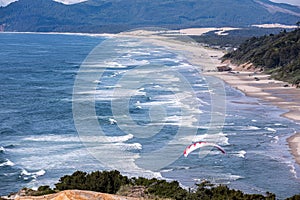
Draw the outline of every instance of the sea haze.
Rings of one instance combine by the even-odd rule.
[[[53,185],[62,176],[78,170],[88,171],[117,169],[126,175],[133,176],[159,177],[178,180],[185,187],[194,187],[194,184],[204,179],[216,183],[228,184],[230,187],[253,193],[273,192],[280,198],[291,196],[299,192],[300,184],[298,177],[300,171],[289,151],[286,139],[296,131],[297,125],[290,121],[279,116],[283,111],[269,105],[264,104],[258,99],[247,97],[242,93],[226,85],[226,116],[223,129],[212,135],[207,133],[211,115],[211,91],[207,82],[212,78],[202,76],[197,69],[189,63],[181,52],[171,51],[161,46],[151,44],[131,38],[112,38],[72,35],[38,34],[14,34],[4,33],[0,35],[2,43],[2,49],[0,53],[0,79],[1,83],[0,98],[0,136],[0,196],[27,187],[37,187],[41,185]],[[188,134],[177,141],[178,152],[183,152],[182,146],[200,140],[215,141],[225,149],[228,154],[224,155],[214,150],[204,157],[197,150],[186,158],[180,153],[172,163],[154,171],[137,163],[138,159],[146,153],[161,149],[174,139],[180,128],[188,131],[196,130],[195,135]],[[91,99],[95,102],[96,119],[107,140],[101,140],[95,134],[86,139],[76,131],[72,108],[74,100],[80,103]],[[102,76],[92,81],[97,86],[93,89],[87,88],[82,92],[80,98],[74,99],[73,91],[77,73],[82,73],[87,77],[93,77],[101,68]],[[110,48],[102,52],[100,63],[91,63],[87,57],[99,43],[98,49],[110,43]],[[116,102],[125,98],[130,95],[128,102],[128,112],[123,115],[112,109]],[[194,102],[186,101],[189,97],[187,92],[176,88],[184,80],[188,82],[193,93]],[[135,88],[127,87],[134,80],[146,83]],[[127,154],[112,155],[110,152],[121,150]],[[90,66],[89,70],[80,65],[84,62]],[[152,132],[156,126],[163,127],[157,132]],[[101,157],[96,156],[94,151],[101,151]],[[84,122],[95,116],[85,116]],[[165,112],[161,119],[157,117],[161,112]],[[161,161],[167,155],[159,155]],[[126,88],[127,93],[122,92],[121,88]],[[145,81],[151,76],[152,82]],[[115,52],[113,58],[109,52]],[[143,129],[141,133],[134,129]],[[137,136],[146,133],[145,137]],[[186,98],[179,98],[186,94]],[[197,105],[196,109],[190,105]]]

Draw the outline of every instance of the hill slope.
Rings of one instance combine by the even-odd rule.
[[[234,63],[239,64],[248,63],[252,63],[255,67],[259,67],[264,69],[268,73],[272,74],[274,78],[282,80],[298,85],[300,84],[300,28],[291,32],[282,32],[279,34],[260,37],[258,38],[254,37],[244,42],[237,50],[227,54],[222,59],[230,59]]]
[[[29,200],[27,199],[34,200],[74,200],[72,199],[81,200],[138,200],[138,198],[126,197],[110,194],[101,193],[97,192],[90,191],[76,190],[65,190],[67,191],[62,191],[58,193],[54,194],[47,195],[41,196],[20,196],[15,198],[15,200]]]
[[[0,9],[0,25],[5,24],[6,31],[57,31],[80,32],[117,32],[139,27],[148,26],[156,26],[170,28],[176,28],[210,26],[235,26],[239,27],[246,26],[253,24],[272,23],[295,24],[300,19],[300,8],[286,4],[278,4],[265,0],[167,0],[91,0],[77,4],[71,5],[66,5],[50,0],[20,0]]]

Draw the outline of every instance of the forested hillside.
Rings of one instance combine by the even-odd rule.
[[[271,34],[267,36],[263,36],[258,38],[254,37],[245,41],[245,42],[241,44],[237,50],[226,54],[223,58],[224,60],[229,59],[235,64],[252,63],[255,67],[263,69],[266,73],[270,73],[274,78],[281,80],[287,81],[296,85],[300,85],[300,28],[290,32],[283,31],[280,33],[275,35]]]
[[[81,3],[70,5],[66,5],[50,0],[19,0],[5,7],[0,7],[0,23],[6,31],[63,32],[89,32],[98,33],[103,32],[116,33],[122,31],[126,31],[133,28],[139,28],[147,26],[163,27],[170,29],[175,29],[191,27],[209,27],[213,26],[218,27],[228,26],[237,27],[250,27],[248,25],[270,23],[293,24],[300,19],[300,8],[292,5],[275,3],[268,0],[228,0],[224,1],[220,0],[143,0],[90,0]]]

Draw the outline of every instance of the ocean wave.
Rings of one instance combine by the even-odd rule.
[[[2,163],[0,163],[0,167],[9,166],[13,166],[16,164],[14,163],[8,159],[6,159],[6,161]]]
[[[5,150],[5,148],[1,146],[0,147],[0,152],[4,152]]]
[[[13,129],[9,128],[2,128],[4,129],[0,129],[0,135],[7,135],[14,134],[17,132]]]
[[[115,143],[113,144],[112,145],[112,146],[116,146],[123,150],[140,150],[142,149],[142,145],[139,143]]]
[[[109,89],[120,88],[123,86],[119,84],[115,84],[117,85],[111,85],[103,86],[104,89]]]
[[[165,173],[173,171],[175,169],[164,169],[159,172],[161,173]]]
[[[193,168],[189,166],[175,166],[173,167],[172,165],[172,168],[165,168],[160,170],[161,173],[166,173],[179,170],[187,170]]]
[[[177,166],[172,170],[187,170],[192,168],[189,166]]]
[[[79,142],[79,139],[77,135],[40,135],[39,137],[33,136],[27,137],[23,139],[23,141],[27,141],[44,142]]]
[[[127,134],[129,135],[117,136],[87,136],[81,135],[80,137],[83,141],[87,142],[91,141],[89,142],[106,143],[113,143],[124,142],[129,140],[133,138],[134,136],[131,134]]]
[[[241,158],[245,158],[245,156],[247,152],[243,150],[240,151],[235,154],[236,156]]]
[[[260,130],[262,129],[256,126],[243,126],[238,129],[240,130]]]
[[[290,168],[290,172],[295,176],[293,177],[298,178],[297,175],[296,169],[294,165],[290,164],[289,166]]]
[[[37,171],[32,172],[28,172],[26,169],[22,169],[20,174],[23,179],[26,180],[33,179],[37,179],[38,177],[43,176],[46,172],[46,171],[42,169]]]
[[[183,138],[183,140],[193,142],[203,141],[217,143],[220,145],[230,145],[229,140],[227,136],[227,134],[225,134],[222,132],[215,134],[207,134],[192,136],[188,136]]]
[[[265,130],[275,133],[277,131],[274,129],[269,127],[265,127]]]
[[[141,51],[137,51],[138,49],[135,51],[129,51],[131,52],[127,55],[131,57],[133,57],[130,55],[140,55],[138,56],[145,55],[149,56],[152,54],[149,52],[142,51],[142,48]]]
[[[227,174],[227,177],[232,181],[233,181],[244,178],[243,176],[235,175],[231,174]]]
[[[138,66],[150,64],[151,63],[147,60],[137,60],[130,58],[124,58],[120,59],[112,61],[105,62],[105,64],[108,66],[106,67],[113,68],[111,67],[116,68],[126,68],[132,66]]]
[[[113,119],[114,118],[109,118],[108,120],[111,125],[117,124],[117,120]]]
[[[203,178],[199,179],[195,178],[194,181],[199,182],[206,181],[204,180],[209,180],[213,183],[223,183],[227,181],[236,181],[236,180],[244,178],[245,177],[243,177],[239,175],[235,175],[230,173],[226,173],[224,174],[219,174],[215,175],[212,177],[208,179],[207,178]]]
[[[275,136],[272,138],[275,139],[271,142],[276,144],[277,142],[278,144],[279,139],[279,136]]]

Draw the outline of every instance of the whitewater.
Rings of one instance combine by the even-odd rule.
[[[182,52],[176,51],[135,38],[117,37],[113,38],[84,35],[59,34],[1,33],[0,38],[3,43],[0,55],[1,96],[0,125],[0,195],[5,195],[25,187],[36,188],[41,185],[53,185],[62,176],[79,170],[88,171],[118,169],[125,175],[164,178],[170,180],[178,180],[183,186],[193,188],[195,184],[205,179],[217,184],[225,184],[230,187],[252,193],[274,192],[279,198],[291,196],[299,192],[299,167],[290,154],[286,139],[299,129],[296,124],[279,116],[284,112],[277,108],[263,103],[257,99],[249,97],[214,78],[203,76],[198,68],[190,64]],[[182,155],[185,147],[196,141],[207,141],[216,143],[226,150],[226,156],[210,148],[192,152],[187,159]],[[226,99],[219,96],[221,87],[224,91]],[[213,83],[218,83],[219,87],[212,87]],[[215,122],[212,118],[220,119]],[[224,108],[217,107],[224,104]]]

